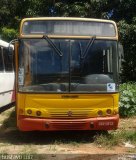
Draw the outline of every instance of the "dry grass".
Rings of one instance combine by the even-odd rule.
[[[136,153],[136,149],[126,148],[124,147],[123,142],[129,141],[133,144],[136,145],[136,117],[131,118],[127,119],[121,119],[120,122],[119,129],[116,131],[111,131],[106,134],[98,132],[85,132],[79,131],[73,132],[75,131],[53,132],[20,132],[16,127],[16,120],[14,107],[4,112],[0,115],[1,126],[0,127],[0,153],[13,153],[32,154],[51,153],[55,154],[60,153],[70,154],[73,153],[77,154],[82,153],[80,154],[86,153],[90,153],[94,154],[98,153],[100,154],[105,153],[109,154],[122,153]]]

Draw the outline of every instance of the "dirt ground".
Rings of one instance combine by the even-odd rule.
[[[16,127],[15,116],[14,107],[0,114],[0,156],[12,154],[20,154],[24,156],[30,155],[30,157],[20,157],[23,159],[51,159],[55,160],[59,159],[59,160],[63,159],[68,160],[95,160],[112,160],[117,159],[119,160],[136,159],[136,145],[134,148],[125,146],[125,142],[121,144],[111,147],[104,146],[98,145],[94,142],[94,138],[97,133],[95,132],[72,131],[50,132],[20,132]],[[119,129],[115,131],[109,131],[112,132],[118,132],[121,130],[136,130],[136,117],[133,118],[121,119],[120,118]],[[16,159],[16,157],[8,157],[10,159]],[[6,159],[7,157],[0,157],[0,159]]]

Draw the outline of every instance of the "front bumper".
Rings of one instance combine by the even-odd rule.
[[[52,131],[69,130],[113,130],[118,128],[119,115],[114,115],[116,116],[108,117],[99,117],[95,118],[81,119],[49,119],[39,118],[23,116],[19,116],[18,119],[18,126],[19,130],[24,131],[32,131],[36,130],[43,131]]]

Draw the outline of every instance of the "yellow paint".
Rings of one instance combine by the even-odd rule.
[[[97,113],[100,109],[103,113],[103,116],[107,116],[106,112],[107,108],[112,110],[112,116],[114,112],[118,113],[118,103],[119,95],[118,93],[112,94],[59,94],[36,94],[16,93],[17,112],[18,116],[19,114],[28,116],[39,117],[36,115],[36,111],[41,111],[41,114],[42,113],[40,117],[47,118],[63,118],[67,119],[76,118],[84,118],[97,117],[98,115]],[[34,20],[65,20],[86,21],[91,21],[100,22],[111,23],[114,25],[116,32],[116,36],[114,37],[98,37],[98,36],[95,38],[102,39],[107,39],[118,40],[118,35],[116,23],[112,21],[106,20],[95,19],[85,18],[76,18],[56,17],[43,17],[39,18],[27,18],[22,20],[20,28],[20,38],[42,38],[41,35],[22,35],[22,27],[24,22]],[[51,35],[47,35],[51,38],[79,38],[81,39],[90,38],[90,36],[77,36]],[[18,73],[18,51],[16,46],[16,73]],[[72,98],[70,97],[66,98],[62,96],[64,95],[78,95],[78,97],[74,97]],[[28,114],[27,111],[28,109],[32,110],[32,114]],[[72,112],[72,116],[68,116],[69,112]],[[16,77],[17,81],[18,77]],[[18,86],[15,87],[18,88]]]
[[[40,117],[48,118],[83,118],[96,117],[98,116],[97,113],[100,109],[101,110],[103,111],[103,116],[107,116],[106,111],[107,109],[111,109],[112,111],[112,115],[114,110],[118,111],[118,94],[78,94],[78,98],[62,98],[62,95],[52,94],[18,94],[18,105],[17,103],[18,108],[24,110],[24,114],[23,112],[22,115],[32,116],[36,117],[36,111],[41,111],[42,113]],[[30,109],[32,110],[32,114],[28,114],[26,110]],[[70,111],[72,112],[72,116],[69,117],[68,114],[69,110]]]

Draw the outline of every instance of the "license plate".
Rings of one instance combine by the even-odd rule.
[[[112,122],[99,122],[98,125],[101,126],[113,126],[115,124]]]

